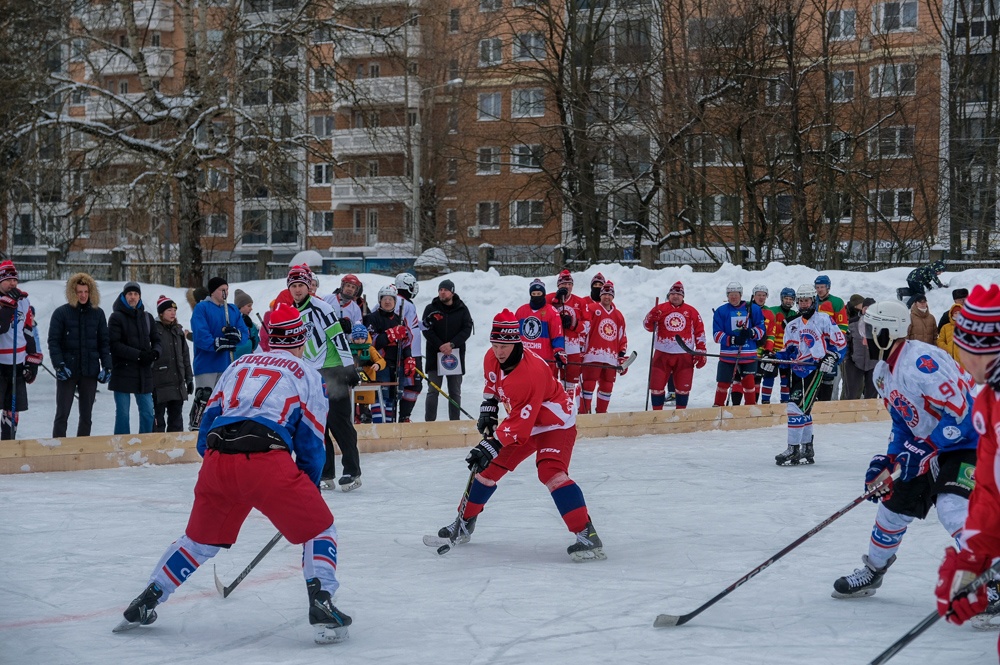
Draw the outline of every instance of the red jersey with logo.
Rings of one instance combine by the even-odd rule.
[[[668,301],[655,306],[647,315],[643,324],[645,329],[654,332],[653,316],[655,312],[662,312],[662,317],[659,324],[655,329],[654,349],[665,353],[676,354],[682,354],[686,353],[676,342],[675,337],[679,335],[690,348],[702,351],[706,351],[705,327],[701,316],[694,307],[686,303],[676,306]]]
[[[758,349],[758,354],[766,352],[771,352],[775,350],[776,339],[777,321],[774,311],[767,307],[762,306],[761,308],[765,323],[765,334]]]
[[[554,361],[554,350],[564,351],[564,336],[560,317],[557,311],[548,303],[538,310],[532,310],[530,304],[524,304],[516,311],[515,315],[519,322],[521,341],[526,351],[531,350],[545,360]]]
[[[553,376],[548,362],[525,348],[523,358],[510,373],[503,372],[499,362],[490,350],[484,357],[485,398],[495,397],[504,404],[507,415],[496,430],[496,438],[503,445],[527,442],[531,436],[553,430],[568,429],[575,426],[576,406],[573,400]]]
[[[975,488],[971,494],[965,526],[960,539],[963,548],[967,547],[977,554],[992,557],[1000,556],[1000,488],[997,483],[1000,476],[1000,453],[997,448],[1000,435],[1000,393],[986,385],[975,400],[972,415],[972,424],[979,436],[975,474]]]
[[[610,310],[605,310],[603,305],[597,304],[592,314],[590,334],[587,341],[583,362],[592,363],[602,363],[617,366],[620,353],[625,353],[627,349],[627,340],[624,317],[619,309],[612,305]]]
[[[572,293],[566,300],[565,304],[559,303],[556,297],[553,293],[546,301],[558,312],[562,312],[563,308],[573,317],[573,325],[569,328],[563,328],[565,351],[569,354],[581,353],[586,345],[587,333],[589,329],[589,321],[591,314],[591,306],[595,303],[589,298],[585,299]]]

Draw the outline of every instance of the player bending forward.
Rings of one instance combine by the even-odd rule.
[[[468,454],[466,461],[476,476],[470,488],[465,510],[452,524],[439,530],[438,536],[462,543],[469,541],[477,519],[502,478],[534,453],[539,479],[548,489],[569,531],[576,535],[576,542],[568,547],[568,554],[577,562],[606,559],[601,541],[592,524],[582,491],[568,474],[576,433],[576,406],[573,399],[552,375],[545,361],[521,344],[518,319],[507,309],[495,316],[490,336],[491,348],[484,357],[485,387],[478,428],[484,439]],[[499,401],[503,401],[508,416],[501,425],[497,422]]]
[[[879,361],[874,370],[874,383],[890,414],[892,423],[887,452],[873,457],[865,477],[867,491],[883,483],[882,488],[871,500],[879,503],[867,554],[862,556],[864,566],[834,582],[833,598],[870,597],[881,586],[884,573],[893,563],[908,526],[913,520],[926,518],[932,505],[936,505],[938,519],[952,537],[959,537],[968,509],[968,499],[973,487],[978,436],[972,426],[970,390],[973,378],[959,367],[949,354],[935,346],[906,339],[910,318],[908,309],[898,301],[883,301],[869,307],[863,319],[869,356]],[[901,471],[895,482],[890,475],[897,466]]]
[[[223,372],[209,401],[199,428],[198,452],[205,457],[194,491],[194,502],[185,533],[167,549],[153,571],[147,588],[130,604],[114,633],[153,623],[157,617],[154,607],[165,601],[200,565],[234,542],[250,510],[255,507],[269,519],[289,542],[303,545],[303,570],[309,598],[309,621],[316,629],[315,642],[322,644],[346,640],[352,620],[331,603],[337,588],[337,534],[332,515],[317,489],[325,459],[323,435],[328,405],[318,373],[301,359],[308,331],[295,308],[282,304],[271,313],[268,325],[270,351],[243,356]]]

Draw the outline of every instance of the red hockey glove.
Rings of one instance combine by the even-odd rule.
[[[414,357],[405,358],[403,365],[403,373],[406,378],[413,378],[416,374],[416,361]]]
[[[618,355],[619,375],[623,376],[627,373],[628,369],[627,367],[622,367],[627,357],[626,353],[622,350]]]
[[[564,351],[558,350],[553,353],[555,363],[558,369],[562,369],[566,367],[568,362],[568,358]]]
[[[985,609],[988,603],[986,587],[982,587],[967,594],[958,593],[989,567],[990,557],[977,555],[969,550],[957,551],[950,546],[945,553],[945,558],[940,567],[938,581],[935,590],[938,614],[953,624],[960,625]]]
[[[703,355],[694,355],[694,366],[696,369],[700,369],[706,366],[707,362],[707,356]],[[698,351],[703,352],[706,350],[704,349],[697,349]]]
[[[400,325],[388,329],[386,332],[387,338],[390,343],[396,343],[407,338],[408,331],[406,326]]]

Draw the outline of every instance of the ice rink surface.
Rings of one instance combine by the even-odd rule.
[[[302,548],[281,542],[225,601],[215,592],[210,561],[158,609],[156,625],[121,634],[110,633],[127,604],[141,591],[164,548],[184,531],[198,464],[0,477],[0,551],[0,664],[170,663],[311,664],[318,663],[508,664],[671,663],[866,663],[933,610],[936,569],[949,538],[933,515],[910,526],[898,559],[874,598],[832,600],[832,581],[862,565],[875,508],[863,503],[683,627],[653,629],[656,614],[690,612],[859,495],[870,455],[884,451],[888,423],[818,426],[815,467],[778,468],[772,456],[784,448],[785,428],[662,436],[627,436],[578,442],[570,472],[582,487],[609,559],[605,562],[572,564],[564,549],[573,542],[529,462],[504,479],[479,522],[472,542],[440,557],[420,539],[451,521],[467,476],[463,449],[362,455],[364,487],[350,494],[326,493],[339,530],[341,588],[333,601],[354,618],[349,641],[338,645],[315,646],[307,619],[307,597],[300,569]],[[954,664],[997,663],[997,634],[938,623],[894,659],[898,663]],[[267,520],[254,511],[233,548],[213,559],[224,582],[231,582],[275,532]]]

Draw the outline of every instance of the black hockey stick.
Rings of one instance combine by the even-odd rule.
[[[650,388],[653,358],[655,351],[655,342],[658,335],[658,322],[654,322],[650,347],[650,356],[647,377],[647,384],[644,411],[649,411],[650,393]],[[657,296],[655,300],[654,309],[658,308],[659,302],[659,297]]]
[[[585,362],[568,361],[563,364],[568,365],[586,367],[593,367],[614,369],[619,374],[625,372],[628,368],[637,358],[637,351],[632,351],[630,355],[625,358],[621,364],[615,365],[605,363]],[[548,364],[555,364],[556,360],[551,360],[545,359]]]
[[[453,399],[436,384],[430,380],[426,374],[418,368],[414,369],[428,384],[455,406],[465,415],[473,420],[478,420],[462,408],[460,404]]]
[[[457,511],[458,519],[455,533],[446,540],[450,541],[437,547],[437,554],[442,555],[448,553],[457,542],[463,530],[463,515],[468,503],[472,484],[476,474],[476,470],[471,470],[463,496]],[[440,542],[436,537],[428,536],[424,536],[424,545],[433,546]]]
[[[942,616],[935,610],[917,624],[893,644],[871,661],[869,665],[879,665],[886,662],[934,624]],[[1000,560],[955,594],[954,598],[963,597],[987,584],[993,575],[1000,572]],[[951,609],[947,614],[951,615]]]
[[[282,535],[279,531],[264,547],[261,551],[251,562],[230,585],[224,587],[218,576],[213,563],[213,573],[216,588],[223,598],[227,598],[232,592],[248,575],[259,563],[277,544],[282,539]]]
[[[720,354],[716,354],[693,349],[688,346],[680,335],[676,335],[675,340],[682,349],[689,355],[719,358],[724,357]],[[797,366],[814,365],[814,363],[808,362],[803,362],[792,360],[785,360],[774,358],[767,358],[766,362],[778,365]],[[745,362],[751,362],[749,360]]]
[[[683,615],[676,615],[662,614],[657,616],[654,622],[654,627],[669,627],[683,625],[745,583],[821,530],[882,489],[887,481],[883,481],[854,500],[814,527],[790,544],[739,579],[714,597],[693,611]],[[890,475],[893,480],[899,477],[900,471],[898,468]]]

